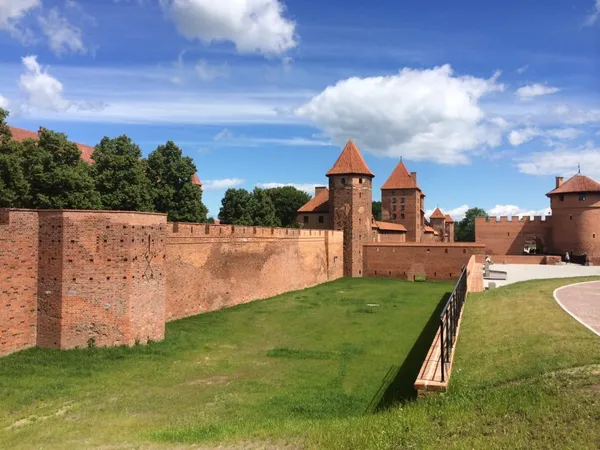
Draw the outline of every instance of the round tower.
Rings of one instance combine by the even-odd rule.
[[[557,177],[555,189],[547,194],[551,201],[552,217],[552,248],[555,253],[562,254],[568,253],[576,255],[587,255],[589,261],[596,265],[600,263],[600,184],[585,176],[578,174],[564,183],[562,177]]]
[[[344,230],[344,276],[350,276],[357,277],[362,276],[363,266],[363,246],[371,240],[372,228],[372,180],[374,175],[369,169],[355,144],[350,140],[346,145],[337,161],[327,174],[329,181],[329,195],[330,221],[334,230]]]

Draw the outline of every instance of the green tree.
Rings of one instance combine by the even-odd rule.
[[[206,222],[207,210],[202,201],[202,191],[200,187],[193,184],[191,180],[197,168],[190,157],[184,157],[182,151],[170,140],[164,145],[160,146],[149,155],[147,162],[147,175],[150,183],[155,212],[167,213],[169,221],[196,222]]]
[[[483,217],[487,218],[489,217],[485,210],[478,208],[470,208],[466,213],[464,219],[457,223],[455,227],[455,241],[462,242],[475,242],[475,219],[478,217]]]
[[[285,186],[283,187],[273,188],[265,190],[271,199],[275,208],[276,216],[283,227],[297,227],[297,210],[309,201],[311,196],[304,192],[292,186]]]
[[[281,226],[281,222],[277,216],[275,207],[269,194],[263,189],[255,188],[252,194],[252,198],[250,202],[250,208],[252,219],[252,225],[258,226],[275,227]]]
[[[222,205],[218,217],[222,224],[244,225],[248,226],[253,225],[252,205],[253,195],[244,189],[228,189],[225,194],[222,200]]]
[[[28,202],[30,186],[25,177],[23,171],[22,146],[18,141],[13,140],[9,129],[6,123],[6,119],[8,116],[8,112],[0,107],[0,207],[24,207]]]
[[[22,153],[24,174],[31,187],[29,199],[25,206],[33,208],[71,209],[97,209],[101,207],[100,196],[96,190],[90,167],[87,163],[81,160],[81,152],[75,144],[68,141],[66,135],[43,129],[39,134],[39,138],[37,142],[30,139],[22,142]]]
[[[380,221],[382,220],[382,202],[380,201],[373,201],[372,204],[372,214],[375,220]]]
[[[113,139],[106,137],[96,146],[92,156],[95,162],[92,169],[97,189],[100,195],[103,208],[111,210],[146,211],[153,211],[154,207],[150,190],[150,184],[146,175],[145,163],[142,159],[142,153],[139,147],[128,137],[124,135]]]

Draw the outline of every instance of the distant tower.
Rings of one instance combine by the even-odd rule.
[[[331,224],[334,230],[344,230],[344,276],[362,277],[363,261],[363,246],[370,241],[372,230],[372,180],[374,175],[366,164],[360,152],[352,140],[349,140],[333,167],[326,173],[329,179],[329,207]]]
[[[447,242],[454,242],[454,233],[455,233],[454,229],[455,223],[454,221],[450,215],[446,215],[445,232],[445,237],[444,241]]]
[[[404,225],[407,230],[406,242],[421,242],[421,238],[424,225],[424,199],[425,195],[418,186],[416,171],[410,174],[401,160],[388,179],[381,188],[382,194],[382,220]]]
[[[436,208],[430,217],[431,226],[434,230],[438,232],[440,241],[445,241],[446,230],[445,223],[446,217],[439,208]]]

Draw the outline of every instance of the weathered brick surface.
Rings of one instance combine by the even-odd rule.
[[[391,222],[401,224],[405,226],[407,230],[406,241],[413,242],[421,242],[422,238],[424,223],[424,213],[423,209],[424,205],[422,194],[420,190],[416,189],[382,189],[381,193],[382,203],[382,217],[383,221]]]
[[[472,255],[483,255],[485,251],[485,246],[473,243],[414,243],[394,244],[372,243],[364,246],[364,272],[366,276],[404,278],[412,281],[415,275],[425,274],[428,279],[445,280],[453,280],[459,277],[462,267],[467,264]]]
[[[520,220],[515,216],[511,221],[508,217],[504,217],[485,219],[487,218],[476,218],[476,242],[485,245],[488,253],[492,255],[521,255],[524,249],[525,243],[528,238],[534,238],[543,245],[543,250],[546,252],[553,247],[552,243],[553,233],[553,224],[556,218],[552,216],[547,217],[543,221],[541,217],[530,218],[525,216]]]
[[[342,232],[319,230],[307,230],[176,223],[170,224],[167,242],[167,320],[173,320],[242,303],[312,286],[341,277],[343,273]]]
[[[35,346],[36,342],[37,288],[38,236],[38,217],[35,211],[13,211],[0,209],[0,356],[20,350]]]

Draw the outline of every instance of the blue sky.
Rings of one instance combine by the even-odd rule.
[[[600,0],[479,2],[471,1],[411,1],[219,0],[0,0],[0,104],[11,111],[10,124],[34,130],[41,125],[67,133],[73,140],[94,146],[103,136],[130,135],[146,154],[169,139],[175,141],[195,161],[205,186],[204,199],[212,215],[217,214],[225,188],[295,184],[306,190],[326,182],[325,175],[347,139],[354,138],[376,176],[374,199],[401,156],[410,171],[417,171],[429,211],[437,206],[459,218],[469,205],[483,207],[493,214],[527,214],[543,212],[549,204],[544,194],[553,187],[555,175],[572,176],[580,163],[583,173],[600,180]]]

